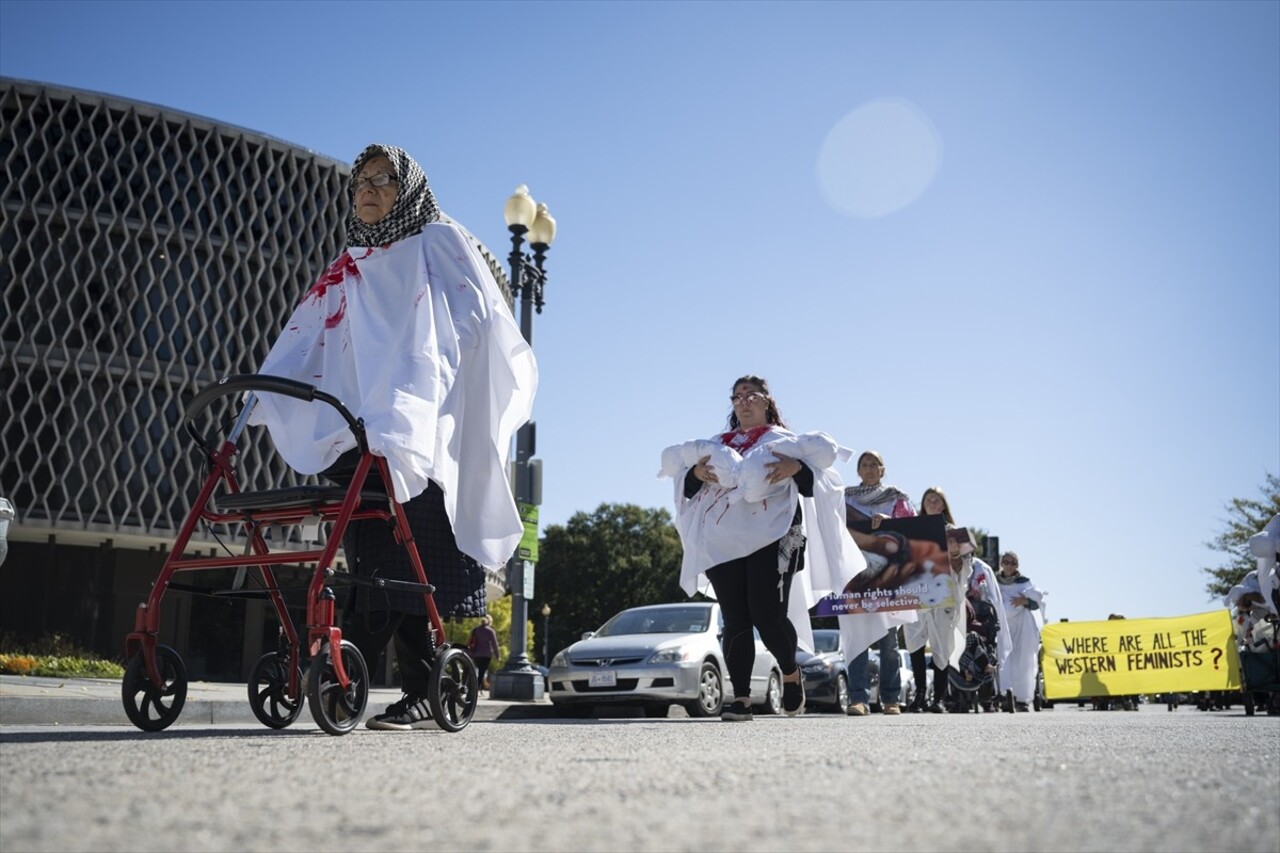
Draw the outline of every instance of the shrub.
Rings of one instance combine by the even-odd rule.
[[[0,654],[0,672],[7,674],[53,677],[104,678],[122,678],[125,670],[117,663],[92,658],[65,656],[43,656]]]
[[[124,668],[117,663],[99,659],[66,635],[59,633],[45,634],[33,641],[24,643],[20,642],[10,633],[0,634],[0,673],[52,677],[123,678]]]
[[[38,667],[38,661],[33,657],[28,655],[14,654],[0,654],[0,672],[18,675],[29,675]]]
[[[65,656],[53,656],[40,659],[34,675],[57,677],[103,678],[122,678],[124,674],[123,667],[113,662],[89,658]]]

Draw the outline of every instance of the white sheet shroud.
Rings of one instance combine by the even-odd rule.
[[[979,558],[975,557],[972,562],[973,574],[969,586],[978,588],[980,598],[994,607],[999,624],[996,640],[997,644],[997,665],[1007,658],[1012,649],[1011,631],[1005,623],[1006,619],[1002,591],[993,569]]]
[[[1002,617],[1009,629],[1010,645],[1007,655],[999,664],[999,685],[1001,692],[1012,688],[1017,702],[1031,702],[1034,698],[1040,646],[1040,636],[1044,623],[1044,601],[1048,594],[1039,589],[1029,580],[1003,584],[1000,589],[1004,610]],[[1013,599],[1020,596],[1036,602],[1041,606],[1034,610],[1013,603]]]
[[[743,557],[783,537],[790,528],[797,500],[803,500],[802,518],[806,536],[805,570],[793,575],[788,612],[802,647],[813,650],[812,630],[808,611],[819,599],[843,587],[866,563],[844,528],[843,481],[832,467],[837,459],[847,462],[853,453],[822,433],[798,434],[773,426],[742,457],[718,439],[689,441],[663,450],[660,475],[675,478],[676,525],[683,545],[681,586],[689,596],[699,592],[715,597],[704,571],[727,561]],[[765,464],[776,460],[775,449],[779,455],[803,460],[814,473],[814,498],[801,498],[792,478],[777,484],[767,483]],[[684,498],[684,481],[690,467],[707,454],[722,486],[707,484],[691,498]]]
[[[426,225],[421,232],[382,248],[351,248],[337,259],[294,312],[258,372],[307,382],[335,396],[365,423],[371,450],[387,459],[396,498],[403,503],[424,491],[431,479],[440,485],[459,549],[490,569],[504,565],[518,545],[523,530],[506,474],[512,434],[530,417],[538,380],[536,362],[487,266],[456,225],[441,222]],[[266,425],[279,452],[297,472],[315,475],[356,444],[346,425],[330,406],[262,393],[251,423]]]
[[[1257,558],[1257,576],[1259,583],[1259,592],[1264,596],[1264,607],[1273,612],[1275,608],[1271,595],[1272,590],[1280,586],[1280,575],[1277,558],[1280,553],[1280,514],[1276,514],[1260,532],[1252,536],[1249,541],[1250,552]]]

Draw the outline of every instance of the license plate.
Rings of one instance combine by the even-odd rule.
[[[615,687],[617,682],[615,671],[598,671],[589,674],[589,687]]]

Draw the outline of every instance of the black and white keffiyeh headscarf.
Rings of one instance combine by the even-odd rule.
[[[901,500],[910,501],[909,497],[897,487],[880,484],[868,486],[861,484],[855,486],[845,487],[844,493],[847,500],[851,500],[870,509],[890,514],[894,506]]]
[[[351,246],[381,246],[400,240],[420,230],[423,226],[440,220],[441,214],[421,167],[406,151],[398,147],[374,143],[365,148],[354,162],[349,193],[354,203],[354,194],[351,189],[362,168],[370,159],[380,156],[386,157],[392,164],[398,180],[396,197],[391,209],[384,218],[370,226],[358,218],[353,204],[347,223],[347,243]]]

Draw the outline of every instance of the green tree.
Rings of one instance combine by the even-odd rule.
[[[1225,507],[1228,514],[1223,531],[1210,542],[1204,543],[1206,547],[1226,555],[1225,564],[1201,569],[1211,578],[1204,589],[1210,598],[1221,598],[1251,570],[1256,568],[1256,558],[1251,555],[1248,548],[1248,539],[1263,528],[1280,510],[1280,476],[1267,472],[1260,499],[1234,498]]]
[[[579,638],[582,632],[594,630],[618,611],[638,605],[683,601],[687,598],[678,585],[683,550],[670,515],[665,509],[647,509],[631,504],[602,504],[592,513],[578,512],[564,525],[551,525],[545,530],[539,546],[540,558],[536,572],[536,596],[529,606],[537,635],[535,648],[542,648],[542,620],[538,616],[544,603],[551,605],[549,654],[553,654]]]

